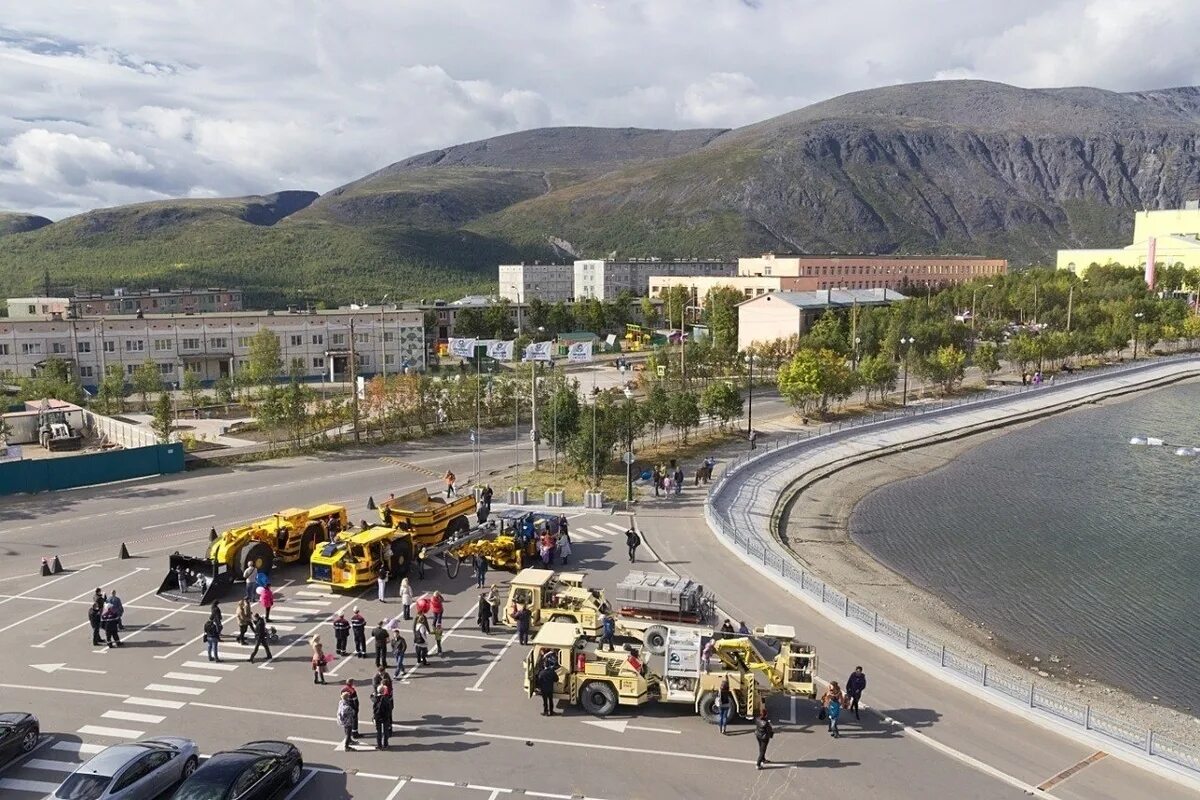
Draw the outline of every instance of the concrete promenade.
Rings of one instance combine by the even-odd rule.
[[[892,693],[927,699],[940,718],[935,732],[922,734],[961,753],[1035,788],[1057,773],[1052,765],[1079,756],[1069,767],[1101,752],[1070,783],[1090,787],[1081,797],[1165,796],[1190,796],[1200,785],[1195,755],[1162,738],[1153,758],[1143,734],[1115,723],[1120,740],[1084,728],[1085,706],[1058,699],[1070,694],[1046,685],[1035,709],[1016,700],[1011,685],[984,687],[979,675],[966,665],[906,643],[905,631],[884,631],[866,610],[802,572],[786,548],[774,536],[778,511],[802,482],[845,465],[892,451],[1045,415],[1100,399],[1200,374],[1200,358],[1183,358],[1119,368],[1025,391],[946,408],[930,408],[916,415],[834,430],[822,436],[776,443],[771,449],[730,464],[711,493],[704,513],[718,540],[777,587],[806,602],[823,616],[821,627],[838,644],[833,648],[818,639],[823,677],[844,676],[855,664],[876,658],[863,652],[886,654],[887,669],[882,675],[877,661],[871,690],[875,699],[896,699]],[[1019,670],[1000,666],[997,673],[1022,677]],[[1151,774],[1176,781],[1170,791]],[[828,654],[855,650],[860,655],[829,658]],[[831,676],[826,666],[839,663]]]

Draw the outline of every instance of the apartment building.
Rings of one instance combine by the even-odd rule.
[[[549,303],[573,300],[574,278],[573,266],[569,264],[525,264],[499,265],[499,296],[515,304],[527,303],[535,298]]]
[[[32,375],[50,357],[67,361],[86,388],[96,387],[109,364],[119,364],[127,376],[148,359],[156,363],[166,383],[180,383],[184,372],[194,372],[207,383],[249,367],[250,339],[261,329],[269,330],[279,338],[284,376],[295,367],[306,379],[347,379],[352,353],[360,376],[426,369],[423,312],[385,307],[293,313],[260,311],[181,315],[152,314],[30,319],[0,318],[0,373],[16,378]]]
[[[624,290],[636,297],[648,296],[651,276],[686,276],[707,277],[730,276],[737,274],[737,266],[732,262],[713,259],[683,259],[667,260],[649,258],[617,261],[600,259],[576,260],[573,266],[573,296],[575,300],[589,299],[613,300]]]
[[[744,277],[787,278],[781,285],[780,291],[810,291],[824,289],[845,289],[900,288],[906,286],[935,286],[1006,274],[1008,269],[1007,260],[965,256],[802,255],[765,253],[759,257],[739,258],[737,275]]]
[[[70,296],[50,298],[9,298],[8,313],[12,318],[37,317],[48,312],[40,305],[35,309],[31,307],[34,300],[53,304],[62,316],[74,315],[78,317],[144,313],[182,314],[241,311],[243,307],[243,290],[217,287],[202,289],[181,288],[168,290],[153,289],[135,290],[116,288],[110,293],[76,293]]]

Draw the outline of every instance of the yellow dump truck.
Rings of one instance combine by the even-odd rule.
[[[378,509],[383,525],[410,535],[416,549],[439,543],[448,535],[459,535],[471,529],[470,516],[475,513],[476,503],[473,495],[457,497],[451,501],[440,496],[432,496],[422,488],[386,500],[380,504]]]
[[[169,556],[169,572],[160,585],[158,594],[178,599],[196,599],[205,605],[220,595],[229,584],[241,578],[247,564],[253,564],[260,572],[269,573],[276,563],[285,564],[307,562],[318,546],[349,527],[347,511],[343,506],[325,504],[306,509],[298,508],[285,509],[269,517],[223,531],[210,544],[204,557],[185,556],[177,552]]]

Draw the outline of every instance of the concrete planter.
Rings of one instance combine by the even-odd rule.
[[[586,508],[593,509],[602,509],[604,506],[604,496],[602,491],[586,491],[584,497],[584,504]]]
[[[482,502],[483,495],[485,491],[486,487],[483,485],[476,485],[472,487],[474,498],[477,504]]]
[[[545,505],[551,507],[560,507],[565,504],[564,497],[564,490],[560,489],[550,489],[545,491],[544,499]]]
[[[527,490],[522,487],[513,487],[508,490],[508,503],[511,505],[522,506],[527,503]]]

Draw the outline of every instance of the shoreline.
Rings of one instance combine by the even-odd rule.
[[[884,486],[937,471],[967,451],[1003,435],[1022,431],[1040,420],[1033,420],[873,458],[821,477],[790,497],[780,512],[777,535],[793,556],[817,577],[857,600],[886,614],[896,622],[944,642],[948,647],[980,662],[996,663],[1070,690],[1101,711],[1152,729],[1189,746],[1200,744],[1200,719],[1149,698],[1142,698],[1105,683],[1068,663],[1050,661],[1056,654],[1030,651],[1005,641],[981,624],[963,615],[947,601],[876,558],[851,537],[849,521],[855,509],[865,497]],[[1103,405],[1128,402],[1140,396],[1141,392],[1099,402]]]

